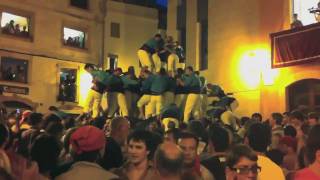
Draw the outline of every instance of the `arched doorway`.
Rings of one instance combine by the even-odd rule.
[[[320,111],[320,80],[318,79],[305,79],[293,83],[287,87],[287,109],[290,111],[294,110],[299,109],[305,112],[316,111]]]

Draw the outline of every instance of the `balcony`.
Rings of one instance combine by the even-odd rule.
[[[320,62],[320,44],[319,46],[320,38],[320,23],[317,23],[297,28],[283,31],[270,34],[271,41],[272,55],[272,68],[277,68],[291,66],[308,63],[316,62]]]

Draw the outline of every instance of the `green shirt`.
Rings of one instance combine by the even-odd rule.
[[[164,75],[155,75],[155,77],[153,81],[152,80],[151,91],[154,95],[155,94],[159,95],[168,90],[169,86],[169,81],[170,81],[168,76]]]
[[[108,78],[110,77],[110,74],[106,73],[108,72],[97,70],[93,70],[91,73],[91,74],[93,78],[94,79],[101,83],[105,85],[107,85]]]
[[[139,83],[138,79],[129,78],[131,77],[128,75],[124,75],[122,76],[121,77],[123,84],[123,88],[126,90],[128,90],[132,92],[138,93],[139,91],[140,86]]]
[[[175,78],[169,77],[169,80],[168,91],[173,92],[177,91],[176,90],[177,85],[176,80]]]
[[[200,93],[201,87],[201,82],[199,78],[196,74],[192,73],[191,75],[184,75],[183,74],[182,79],[184,83],[184,86],[187,90],[189,93],[198,93],[196,94]]]
[[[141,90],[142,93],[145,94],[150,94],[151,92],[151,87],[153,80],[155,77],[155,75],[149,75],[147,79],[146,77],[146,79],[142,81]]]
[[[107,83],[107,87],[108,91],[113,92],[123,92],[123,83],[121,77],[117,76],[112,74],[112,75],[109,76]]]
[[[152,38],[148,40],[145,44],[149,47],[155,50],[159,48],[159,43],[153,38]]]

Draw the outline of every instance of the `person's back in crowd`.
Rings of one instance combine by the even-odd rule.
[[[320,125],[315,125],[311,130],[308,136],[306,144],[306,159],[309,163],[310,165],[306,168],[303,169],[296,172],[294,179],[297,180],[315,179],[314,180],[320,179],[320,137],[319,139],[320,133]]]
[[[255,151],[258,157],[258,164],[261,168],[261,173],[258,174],[258,179],[264,180],[271,179],[284,180],[285,178],[284,174],[281,168],[273,162],[267,157],[265,155],[266,150],[267,152],[267,148],[271,143],[271,130],[268,126],[263,124],[257,123],[258,124],[253,124],[249,129],[245,142]]]
[[[209,156],[205,159],[204,159],[200,162],[211,171],[210,172],[214,175],[215,179],[221,179],[221,180],[225,179],[225,172],[224,170],[226,166],[226,153],[229,147],[230,143],[229,132],[228,134],[227,130],[222,127],[218,125],[211,125],[208,130],[209,138],[209,145],[208,143],[209,151]]]

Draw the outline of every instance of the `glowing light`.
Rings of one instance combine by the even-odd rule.
[[[252,89],[257,88],[263,83],[265,85],[272,85],[275,79],[278,74],[278,69],[271,69],[271,64],[270,47],[263,45],[255,45],[257,46],[244,47],[240,48],[237,52],[235,58],[237,58],[235,62],[238,62],[235,69],[239,73],[237,74],[240,84]]]
[[[82,70],[83,71],[80,71],[79,88],[79,104],[80,106],[84,106],[89,91],[92,86],[92,76],[88,73],[86,71]]]

